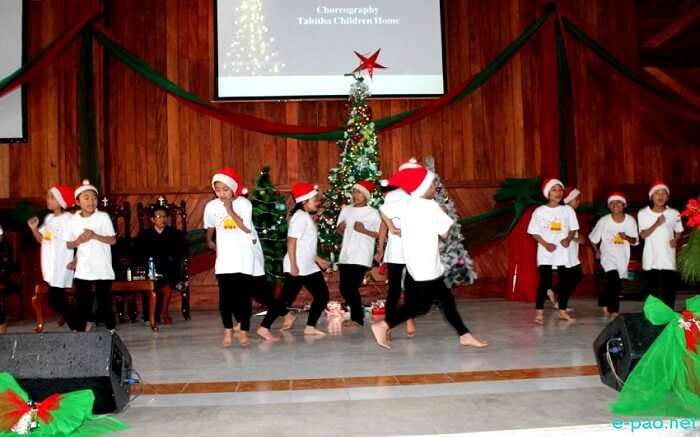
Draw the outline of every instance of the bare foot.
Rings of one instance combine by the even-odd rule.
[[[350,328],[361,328],[364,326],[363,325],[353,320],[347,320],[343,322],[343,327]]]
[[[379,346],[387,349],[391,349],[391,345],[387,337],[387,334],[390,328],[388,324],[384,320],[376,323],[372,324],[371,329],[374,337],[376,341]]]
[[[416,327],[415,320],[413,319],[409,319],[406,323],[406,335],[411,338],[415,336],[416,334]]]
[[[232,338],[233,330],[231,329],[225,329],[224,331],[224,335],[222,343],[222,346],[226,348],[230,347],[232,342]]]
[[[536,314],[534,319],[533,321],[535,324],[542,325],[544,322],[543,310],[536,310]]]
[[[460,345],[478,348],[483,348],[488,346],[488,342],[479,340],[470,333],[467,333],[459,337]]]
[[[305,336],[316,336],[321,337],[326,336],[326,333],[320,330],[313,326],[308,326],[308,325],[304,328],[303,332]]]
[[[0,325],[0,334],[3,334],[7,332],[7,324],[5,323],[1,324]]]
[[[256,331],[257,335],[267,341],[276,341],[280,339],[276,337],[275,337],[270,330],[266,328],[261,326]]]
[[[85,332],[88,332],[92,331],[95,327],[95,323],[91,322],[86,322]]]
[[[570,316],[566,310],[560,310],[559,313],[559,320],[564,321],[573,322],[575,321],[575,317],[574,319],[571,315]]]
[[[246,331],[240,331],[239,336],[239,343],[241,347],[246,347],[250,345],[250,341],[248,332]]]
[[[557,297],[552,289],[548,289],[547,292],[547,296],[552,305],[553,305],[556,307],[558,305],[557,301]]]
[[[288,330],[292,328],[294,323],[296,319],[296,316],[291,312],[288,313],[288,314],[284,316],[282,325],[281,330]]]

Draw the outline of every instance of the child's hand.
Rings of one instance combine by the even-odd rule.
[[[294,264],[291,265],[290,271],[290,275],[294,277],[300,276],[299,275],[299,270],[298,265],[294,263]]]
[[[380,263],[383,261],[384,253],[384,249],[377,249],[377,251],[374,257],[374,260],[379,263]]]
[[[666,219],[665,220],[665,215],[661,214],[657,219],[655,225],[658,226],[659,226],[665,223]]]
[[[561,245],[565,248],[568,248],[571,241],[568,237],[560,241]]]
[[[26,221],[30,229],[35,230],[37,230],[38,229],[39,221],[38,217],[33,217]]]
[[[347,223],[344,221],[339,224],[338,223],[337,229],[339,233],[344,233],[345,229],[346,229]]]
[[[83,232],[84,240],[84,241],[88,241],[95,238],[96,237],[96,233],[93,231],[89,229],[87,229]]]
[[[366,229],[363,223],[361,222],[355,222],[353,228],[356,232],[360,232],[361,233],[366,231]]]
[[[399,228],[395,228],[390,230],[390,232],[394,235],[401,237],[401,229]]]
[[[207,244],[209,249],[213,251],[216,251],[216,244],[212,241],[208,241]]]
[[[556,245],[552,243],[546,243],[543,245],[546,250],[551,253],[552,251],[553,253],[556,249]]]
[[[325,271],[326,270],[330,267],[330,262],[322,258],[318,257],[317,257],[316,261],[318,265],[321,269]]]
[[[675,238],[670,240],[670,247],[675,249],[677,246],[677,240]]]
[[[77,263],[77,258],[73,258],[66,266],[67,269],[70,270],[75,270]]]

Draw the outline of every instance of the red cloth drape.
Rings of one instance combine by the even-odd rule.
[[[537,287],[538,283],[538,274],[536,258],[536,242],[526,231],[535,207],[533,206],[527,209],[516,225],[506,239],[507,249],[507,258],[508,266],[506,280],[506,297],[510,300],[534,302],[536,298]]]

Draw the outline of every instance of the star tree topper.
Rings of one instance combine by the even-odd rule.
[[[366,70],[372,80],[374,69],[383,69],[388,68],[376,62],[382,48],[380,48],[375,52],[368,56],[363,55],[354,50],[354,54],[360,59],[361,63],[353,72],[354,73],[360,72]]]

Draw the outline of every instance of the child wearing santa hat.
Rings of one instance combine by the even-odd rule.
[[[547,297],[547,291],[552,287],[552,268],[557,268],[560,284],[558,296],[559,312],[559,320],[575,321],[567,312],[568,301],[574,282],[572,270],[566,267],[571,263],[568,249],[575,237],[579,226],[575,211],[569,205],[560,205],[564,192],[564,185],[559,179],[546,179],[542,185],[542,191],[547,203],[534,210],[527,231],[538,242],[537,253],[537,262],[539,274],[539,282],[536,300],[536,313],[534,321],[537,324],[543,324],[543,314],[544,302]]]
[[[383,218],[389,228],[393,227],[391,220],[396,218],[400,219],[400,232],[407,272],[407,292],[412,296],[393,314],[387,314],[385,320],[372,325],[372,332],[377,342],[381,347],[390,348],[389,330],[410,319],[428,312],[435,298],[440,301],[440,307],[445,317],[457,332],[461,344],[465,346],[484,347],[488,344],[479,340],[470,334],[456,308],[454,297],[443,281],[444,268],[439,255],[439,238],[445,239],[453,224],[452,220],[433,199],[435,191],[435,174],[421,166],[417,168],[409,168],[401,170],[390,178],[389,185],[401,187],[410,197],[407,203],[395,202],[382,205],[380,209]]]
[[[387,272],[388,290],[385,306],[385,314],[392,318],[397,309],[403,288],[405,265],[402,242],[400,234],[400,221],[397,217],[391,220],[392,228],[391,233],[386,223],[382,220],[379,234],[376,261],[385,263]],[[397,202],[404,204],[411,198],[402,188],[394,187],[394,189],[385,194],[384,204],[390,204]],[[409,338],[415,336],[416,328],[414,319],[408,319],[406,323],[406,333]],[[399,171],[411,168],[417,168],[421,166],[414,157],[399,166]],[[382,185],[388,186],[388,181],[382,181]]]
[[[298,182],[293,187],[291,193],[295,203],[289,223],[287,243],[287,252],[283,261],[283,268],[285,276],[284,284],[279,297],[268,311],[257,333],[266,338],[273,338],[270,329],[277,317],[284,316],[282,330],[292,329],[295,317],[288,309],[298,295],[302,287],[306,288],[313,297],[304,334],[312,336],[325,336],[324,332],[315,327],[329,300],[329,292],[321,270],[329,268],[329,262],[317,256],[318,233],[317,226],[312,215],[318,214],[321,204],[318,187],[306,182]]]
[[[353,186],[352,193],[353,204],[344,206],[340,211],[337,221],[336,233],[343,235],[338,265],[340,280],[339,286],[341,294],[351,308],[351,319],[347,325],[362,326],[364,322],[364,310],[359,291],[361,285],[367,272],[372,265],[376,239],[378,235],[381,221],[378,210],[367,205],[376,187],[376,183],[366,180],[360,180]]]
[[[252,217],[252,204],[243,195],[243,187],[240,176],[233,168],[224,168],[214,174],[211,180],[211,186],[217,197],[208,202],[204,210],[203,222],[209,248],[216,252],[215,270],[219,291],[219,309],[224,328],[223,347],[229,347],[232,342],[234,313],[240,325],[239,341],[241,346],[248,346],[250,342],[248,333],[250,325],[250,311],[246,311],[250,304],[251,289],[255,258]],[[242,305],[247,299],[248,305]]]
[[[49,188],[46,197],[46,206],[51,212],[46,215],[40,227],[38,217],[32,217],[27,223],[35,239],[41,246],[41,255],[40,260],[43,280],[48,284],[48,301],[50,306],[68,325],[71,330],[77,330],[66,298],[65,289],[73,286],[73,269],[74,250],[68,248],[66,235],[72,215],[66,211],[74,206],[74,195],[72,186],[56,185]],[[36,332],[43,332],[43,321],[39,321],[35,329]]]
[[[630,246],[637,245],[639,238],[635,219],[624,212],[627,202],[625,196],[618,192],[612,192],[606,201],[611,213],[606,215],[599,219],[589,236],[589,240],[593,243],[596,251],[596,258],[600,259],[601,266],[605,272],[606,282],[606,287],[599,300],[599,306],[603,307],[604,316],[613,319],[619,315],[620,302],[619,297],[622,285],[621,280],[627,278],[630,255]]]
[[[107,329],[114,331],[116,322],[112,307],[111,284],[115,277],[112,265],[111,246],[116,243],[116,234],[111,220],[108,214],[97,209],[98,197],[98,189],[85,179],[74,191],[73,196],[80,209],[72,217],[68,224],[65,238],[67,242],[68,249],[77,249],[75,266],[74,283],[76,303],[76,314],[74,318],[74,323],[76,330],[83,331],[91,328],[87,324],[92,314],[93,302],[92,290],[94,289],[98,307],[98,319],[105,322]]]
[[[584,242],[580,237],[580,230],[577,230],[567,249],[568,255],[568,260],[566,267],[569,271],[569,275],[570,283],[568,284],[571,290],[570,296],[582,279],[583,275],[580,263],[579,252],[579,244]],[[563,203],[571,207],[576,211],[580,205],[581,197],[581,191],[574,187],[565,187],[563,195]],[[560,281],[556,286],[547,291],[547,296],[556,309],[559,309],[558,296],[562,285]],[[571,312],[572,308],[568,307],[567,311]]]
[[[676,261],[676,247],[683,228],[679,211],[666,206],[671,192],[669,188],[662,180],[655,180],[648,193],[651,205],[642,209],[638,213],[638,224],[641,238],[645,240],[643,252],[642,267],[646,274],[649,291],[673,309],[675,302],[677,282]]]

